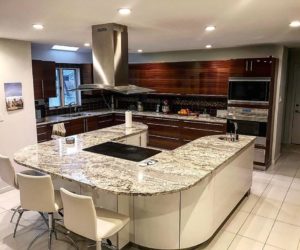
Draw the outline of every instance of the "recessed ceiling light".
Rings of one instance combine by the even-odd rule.
[[[137,51],[138,53],[142,53],[144,51],[142,49],[138,49]]]
[[[90,43],[84,43],[85,48],[86,47],[90,47]]]
[[[55,45],[51,48],[54,50],[58,50],[69,51],[76,51],[80,48],[78,47],[67,46],[59,45]]]
[[[43,30],[44,28],[45,27],[41,24],[34,24],[32,25],[34,29],[39,30]]]
[[[213,46],[209,44],[205,46],[207,49],[213,48],[211,47]]]
[[[295,28],[296,27],[300,27],[300,21],[296,20],[294,21],[293,21],[288,25],[291,27]]]
[[[207,31],[213,31],[217,28],[214,26],[208,26],[204,29]]]
[[[118,13],[122,15],[127,15],[131,14],[131,10],[128,8],[120,8],[119,10],[118,8]]]

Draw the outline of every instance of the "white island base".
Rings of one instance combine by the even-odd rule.
[[[180,192],[150,196],[138,196],[116,195],[107,192],[94,190],[87,186],[80,184],[60,179],[56,179],[56,186],[63,186],[78,193],[92,195],[96,206],[107,208],[125,214],[130,215],[131,221],[119,234],[110,239],[115,246],[120,249],[130,242],[144,247],[156,249],[182,249],[194,247],[210,239],[228,216],[245,195],[251,189],[252,180],[254,144],[252,142],[249,146],[243,149],[232,159],[230,159],[203,179],[196,185],[186,190]]]

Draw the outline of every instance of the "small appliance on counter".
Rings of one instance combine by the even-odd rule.
[[[41,122],[45,121],[46,111],[45,104],[44,100],[36,100],[35,103],[35,108],[36,120],[38,123]]]
[[[217,110],[216,118],[217,117],[218,118],[222,118],[226,119],[228,114],[228,111],[226,110]]]
[[[160,111],[160,104],[157,104],[156,107],[156,113],[159,113]]]
[[[165,114],[169,113],[170,111],[169,103],[168,100],[164,100],[163,103],[162,108],[162,112]]]
[[[141,101],[138,101],[137,104],[137,111],[139,112],[143,112],[144,108],[143,109],[143,105]]]

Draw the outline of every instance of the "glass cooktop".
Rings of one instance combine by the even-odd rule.
[[[146,148],[145,148],[129,145],[113,142],[108,142],[100,144],[88,148],[82,149],[85,151],[109,156],[128,160],[138,162],[142,161],[157,154],[161,152],[162,151]]]

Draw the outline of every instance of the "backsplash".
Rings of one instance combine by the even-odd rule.
[[[106,103],[111,104],[111,98],[112,94],[108,93],[99,94],[101,93],[97,94],[89,95],[84,95],[83,93],[82,97],[81,106],[77,108],[73,107],[71,108],[71,112],[86,111],[104,109],[108,109],[108,107]],[[57,115],[59,115],[63,114],[70,113],[70,109],[69,107],[53,109],[49,109],[48,106],[47,99],[46,101],[46,116]]]
[[[131,105],[132,109],[137,109],[137,102],[140,101],[143,103],[144,111],[156,111],[156,105],[158,104],[162,105],[163,100],[168,100],[169,105],[171,113],[176,113],[182,108],[187,108],[195,112],[203,112],[205,109],[207,113],[212,115],[216,115],[216,109],[227,109],[227,98],[225,97],[188,95],[174,95],[166,94],[168,95],[160,94],[149,94],[147,95],[132,95],[128,96],[120,95],[115,95],[116,108],[121,109],[128,109]]]
[[[184,95],[158,94],[128,95],[115,94],[107,93],[100,94],[86,95],[82,94],[82,106],[77,109],[73,107],[71,108],[71,112],[80,111],[85,111],[103,109],[107,109],[111,104],[111,99],[113,95],[115,105],[115,109],[129,109],[136,110],[138,101],[142,102],[144,111],[156,111],[156,105],[158,104],[162,105],[164,100],[168,100],[169,105],[171,113],[176,113],[182,108],[187,108],[192,111],[201,113],[205,111],[211,115],[216,116],[216,109],[227,109],[227,98],[223,97],[210,96]],[[52,109],[46,108],[46,116],[55,115],[65,114],[70,112],[70,108],[66,107],[67,108]]]

